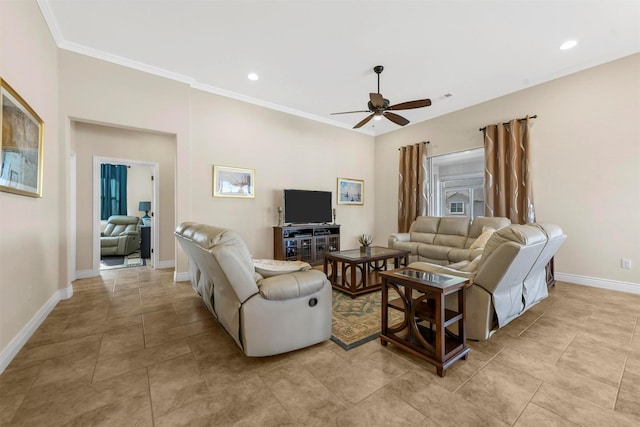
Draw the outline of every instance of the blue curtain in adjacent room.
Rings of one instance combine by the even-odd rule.
[[[101,164],[101,220],[106,220],[112,215],[127,215],[127,166],[123,165]]]

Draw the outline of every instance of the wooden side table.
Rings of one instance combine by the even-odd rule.
[[[466,344],[465,319],[465,303],[464,292],[468,279],[446,275],[431,273],[405,268],[380,273],[382,280],[382,313],[381,344],[385,346],[390,342],[434,365],[439,376],[444,376],[446,369],[457,360],[466,358],[470,350]],[[398,310],[404,313],[403,321],[395,325],[389,325],[388,309]],[[445,297],[449,295],[457,295],[457,310],[452,310],[445,308]],[[398,297],[389,301],[389,293],[393,294],[397,293]]]

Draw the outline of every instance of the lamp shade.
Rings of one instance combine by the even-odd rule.
[[[151,210],[151,202],[149,201],[140,201],[139,204],[139,211],[143,211],[146,212],[150,210]]]

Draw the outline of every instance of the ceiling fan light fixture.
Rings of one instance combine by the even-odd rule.
[[[577,41],[575,40],[567,40],[569,41],[565,41],[560,47],[561,50],[567,50],[571,49],[577,45]]]
[[[422,99],[391,105],[388,99],[384,98],[380,91],[380,74],[383,70],[383,66],[379,65],[374,67],[374,71],[377,75],[378,83],[378,91],[369,93],[369,100],[367,104],[367,110],[353,111],[349,111],[334,113],[330,115],[340,114],[359,113],[371,113],[366,117],[354,126],[354,130],[362,127],[372,119],[377,120],[381,120],[383,116],[392,122],[401,126],[407,125],[410,121],[403,117],[390,111],[391,110],[406,110],[431,106],[431,99]]]

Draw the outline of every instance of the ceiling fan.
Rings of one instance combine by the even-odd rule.
[[[400,126],[404,126],[409,123],[409,120],[397,114],[391,112],[388,110],[402,110],[426,107],[431,105],[431,99],[425,99],[412,101],[391,105],[389,100],[383,97],[380,93],[380,75],[384,68],[382,65],[378,65],[373,68],[378,78],[378,93],[370,93],[370,99],[367,105],[368,110],[353,111],[333,113],[330,115],[370,112],[371,114],[354,126],[354,129],[362,127],[374,117],[379,120],[383,116]]]

